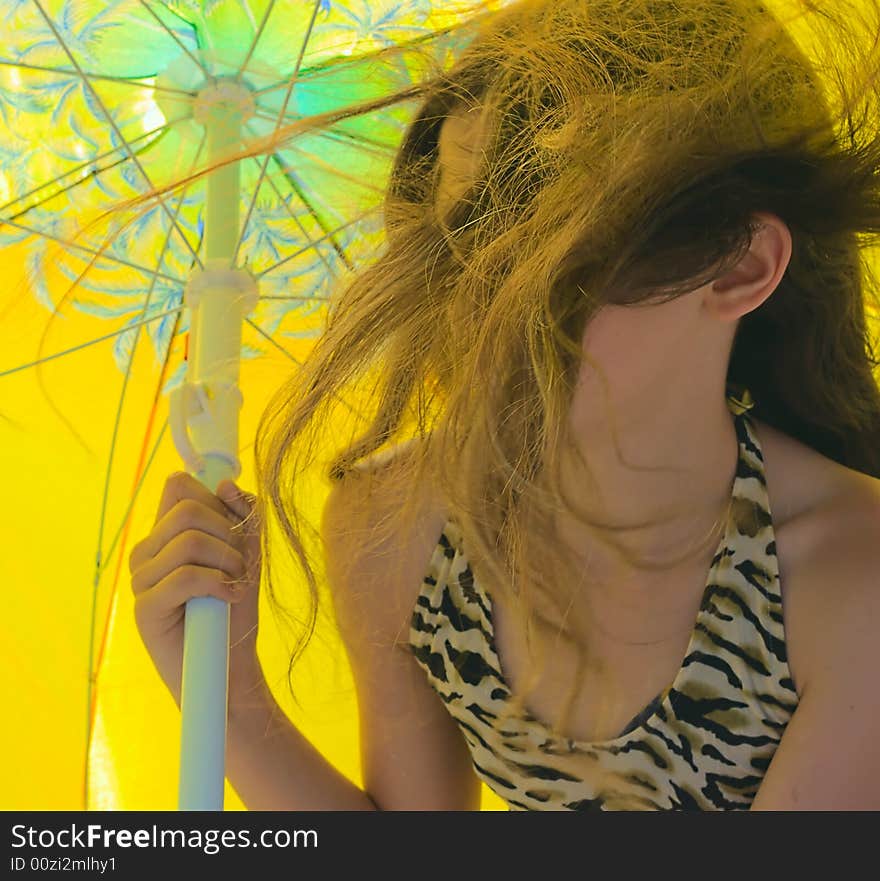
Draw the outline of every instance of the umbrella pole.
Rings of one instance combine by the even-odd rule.
[[[204,269],[190,275],[184,298],[190,313],[190,338],[186,381],[172,394],[170,423],[174,441],[188,470],[213,493],[223,479],[238,479],[241,469],[238,457],[238,425],[242,396],[238,386],[243,318],[258,304],[257,284],[248,271],[230,267],[239,236],[240,162],[231,162],[207,175],[204,239],[207,257]],[[196,597],[186,603],[181,699],[181,744],[178,810],[223,810],[229,647],[229,604],[213,597]],[[207,126],[209,162],[239,143],[242,123],[241,86],[220,82],[203,91],[201,112],[196,108],[195,118]]]

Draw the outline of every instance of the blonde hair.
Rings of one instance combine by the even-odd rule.
[[[776,17],[755,0],[528,0],[480,15],[440,37],[462,39],[451,61],[428,66],[419,82],[393,95],[290,125],[237,155],[255,155],[299,134],[402,101],[421,102],[398,150],[382,206],[387,241],[380,257],[345,280],[333,299],[324,331],[304,364],[275,395],[261,420],[255,452],[259,505],[274,512],[310,588],[310,616],[291,655],[291,668],[313,633],[318,603],[315,556],[307,547],[295,495],[339,398],[365,402],[356,437],[335,453],[326,474],[340,480],[375,452],[415,437],[395,464],[408,493],[374,537],[402,535],[427,487],[439,493],[462,532],[472,567],[492,593],[514,599],[531,644],[537,597],[564,609],[567,595],[588,573],[553,531],[553,513],[565,510],[604,541],[607,527],[590,520],[560,480],[560,456],[571,448],[567,419],[587,323],[602,305],[665,301],[701,287],[734,267],[749,249],[758,210],[775,213],[791,230],[794,253],[774,296],[739,322],[727,379],[752,391],[755,416],[850,467],[880,477],[880,399],[866,314],[868,264],[859,255],[880,229],[877,40],[880,23],[863,2],[788,2],[792,15]],[[455,108],[481,106],[488,130],[474,182],[442,218],[436,213],[438,131]],[[374,54],[376,64],[413,56],[430,60],[425,41],[388,47]],[[793,27],[805,23],[816,28],[814,69],[793,40]],[[266,529],[264,557],[272,599],[271,556]],[[842,70],[831,47],[844,47],[849,71]]]

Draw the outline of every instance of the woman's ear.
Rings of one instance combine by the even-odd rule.
[[[789,263],[792,251],[792,237],[787,225],[775,215],[763,213],[756,215],[761,221],[761,225],[754,235],[749,250],[734,268],[708,286],[702,305],[715,317],[724,321],[734,321],[757,308],[770,296],[777,287]]]

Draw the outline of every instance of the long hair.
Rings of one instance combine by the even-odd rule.
[[[423,493],[436,492],[461,529],[472,568],[494,593],[507,596],[523,618],[530,647],[538,597],[564,610],[570,590],[585,577],[583,564],[558,541],[553,513],[563,511],[596,528],[561,482],[559,464],[572,445],[567,422],[587,323],[602,305],[659,302],[684,295],[724,275],[749,251],[758,211],[776,214],[791,231],[794,252],[774,295],[739,321],[728,365],[728,383],[751,390],[756,417],[850,468],[880,477],[880,404],[868,318],[877,291],[864,253],[880,229],[880,164],[877,14],[877,5],[836,0],[833,4],[790,2],[774,14],[755,0],[525,0],[474,17],[459,28],[466,46],[401,93],[288,126],[236,158],[265,150],[285,138],[404,100],[419,100],[383,194],[384,251],[341,284],[310,357],[273,397],[259,424],[255,455],[260,509],[275,514],[310,590],[310,614],[291,656],[291,668],[313,633],[319,599],[316,556],[307,545],[296,495],[339,399],[356,399],[364,411],[356,432],[323,467],[328,480],[349,480],[357,463],[409,439],[395,460],[405,494],[374,535],[376,546],[405,533]],[[476,176],[446,213],[437,212],[439,128],[449,113],[479,106],[487,125]],[[813,27],[813,67],[793,35],[802,23]],[[275,604],[268,530],[263,532],[268,593]],[[416,47],[398,44],[376,53],[376,62],[389,61]]]

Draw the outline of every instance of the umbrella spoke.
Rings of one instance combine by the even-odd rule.
[[[273,153],[267,155],[261,174],[265,171],[266,164],[269,159],[273,159],[279,167],[282,173],[301,202],[309,212],[319,227],[324,231],[325,235],[316,240],[310,239],[297,218],[291,214],[303,234],[313,247],[320,241],[329,241],[336,252],[350,272],[353,268],[344,250],[337,242],[334,237],[335,233],[365,216],[370,212],[365,213],[355,220],[343,225],[334,231],[328,231],[322,219],[307,198],[302,186],[286,163],[282,162],[278,154]],[[286,200],[282,198],[271,178],[270,182],[283,203],[287,206]],[[319,251],[319,255],[331,273],[335,274],[334,269],[328,265]],[[246,123],[246,127],[252,131],[250,124]],[[303,252],[299,250],[297,254],[290,256],[297,256]]]
[[[262,34],[269,17],[275,6],[276,0],[270,0],[256,34],[249,48],[245,58],[234,77],[236,83],[240,82],[242,75],[251,59]]]
[[[201,62],[179,38],[177,34],[171,29],[164,22],[145,0],[139,0],[141,6],[157,21],[160,26],[174,41],[181,49],[193,62],[201,72],[205,75],[206,79],[213,81],[215,79],[204,66]]]
[[[128,149],[129,155],[149,187],[153,190],[153,185],[145,169],[119,129],[112,115],[104,104],[100,96],[85,76],[80,66],[50,17],[42,6],[41,0],[32,0],[70,60],[84,84],[90,91],[96,103],[101,109],[119,139]],[[176,218],[171,212],[161,195],[156,196],[165,213],[171,218],[172,228],[177,232],[192,255],[197,265],[202,268],[201,260],[184,232],[177,223]]]
[[[359,186],[374,190],[377,194],[383,192],[382,188],[367,183],[363,180],[352,176],[342,172],[330,162],[319,155],[308,151],[301,148],[294,143],[292,143],[286,148],[291,151],[299,153],[308,157],[311,162],[320,167],[329,174],[348,181]],[[288,166],[284,164],[283,168],[286,170]]]
[[[279,89],[288,87],[286,82],[278,82],[254,91],[252,93],[254,97],[258,97]]]
[[[144,467],[134,487],[120,525],[115,534],[102,561],[97,570],[98,578],[102,575],[109,564],[115,549],[123,532],[129,524],[129,518],[140,491],[169,424],[166,419],[155,442]],[[97,664],[100,666],[100,657]],[[159,386],[161,390],[161,379]],[[164,373],[161,378],[164,379]]]
[[[273,131],[273,135],[278,131],[281,125],[281,121],[285,114],[301,66],[305,51],[312,32],[317,14],[321,4],[321,0],[314,0],[314,4],[311,17],[303,39],[294,69],[289,81],[280,113]],[[232,266],[236,265],[241,244],[245,236],[248,225],[257,201],[257,197],[264,178],[271,154],[267,154],[262,163],[260,173],[250,202],[236,247],[232,257]],[[248,124],[248,131],[254,132]]]
[[[159,86],[148,82],[139,82],[145,77],[137,77],[131,78],[90,73],[83,74],[91,80],[100,80],[140,86],[154,90],[187,96],[191,96],[188,91]],[[4,66],[68,76],[78,77],[77,71],[52,67],[35,65],[18,61],[12,61],[0,60],[0,66]]]
[[[249,318],[245,317],[245,321],[251,326],[273,346],[281,352],[286,357],[297,365],[301,367],[303,364],[282,346],[270,335]],[[334,392],[332,396],[350,411],[349,412],[363,419],[364,414],[360,413],[346,401],[340,397]]]
[[[335,229],[316,239],[311,239],[309,246],[299,249],[282,260],[254,275],[257,281],[266,275],[276,270],[281,266],[298,257],[322,242],[329,240],[332,242],[332,237],[344,230],[358,223],[373,212],[365,212],[360,215],[342,224]]]
[[[349,145],[353,143],[362,146],[373,152],[388,156],[394,154],[396,149],[393,145],[373,140],[364,136],[321,129],[310,133],[315,136]],[[257,112],[253,116],[269,121],[274,121],[276,117],[270,114]],[[285,118],[293,121],[294,117],[285,117]]]
[[[286,111],[292,92],[295,83],[298,77],[306,49],[310,40],[317,14],[321,6],[322,0],[314,0],[312,15],[302,40],[299,52],[287,89],[278,122],[275,129],[276,132],[280,126],[280,119]]]
[[[297,226],[305,239],[311,242],[310,238],[299,219],[292,210],[288,200],[283,197],[274,180],[270,177],[266,178],[279,200],[284,206],[293,221]],[[335,271],[332,266],[328,263],[322,249],[313,247],[327,270],[331,275],[335,275]]]
[[[40,358],[34,361],[5,370],[0,371],[0,378],[73,353],[80,350],[120,335],[138,327],[182,311],[184,307],[180,306],[154,315],[141,321],[129,324],[122,328],[107,334],[79,344],[69,349]]]
[[[123,147],[115,147],[73,168],[18,196],[14,199],[0,207],[0,213],[8,211],[15,204],[54,184],[60,183],[64,178],[78,173],[99,161],[118,152]],[[129,141],[129,144],[133,145],[154,135],[158,132],[161,134],[163,129],[172,127],[181,120],[176,120],[170,123],[165,123]],[[128,160],[129,156],[125,156],[115,162],[96,170],[95,174],[102,173]],[[35,203],[14,216],[18,217],[42,203]],[[72,188],[74,184],[53,193],[53,197]],[[152,146],[158,138],[144,146]],[[75,183],[80,183],[79,179]]]
[[[105,616],[99,647],[95,654],[95,635],[97,623],[95,611],[99,584],[104,571],[112,558],[113,552],[120,538],[124,541],[131,523],[130,515],[144,480],[149,471],[168,425],[168,419],[164,423],[145,465],[143,459],[167,372],[175,332],[171,332],[168,343],[141,449],[141,456],[136,469],[141,472],[131,493],[126,511],[106,553],[101,552],[101,543],[106,516],[106,483],[104,502],[100,516],[98,547],[93,584],[89,653],[89,668],[90,672],[86,707],[87,711],[84,770],[84,805],[88,808],[88,786],[90,771],[90,748],[95,719],[96,703],[93,690],[103,662],[109,634],[110,616]],[[108,604],[112,608],[115,597],[122,557],[117,558],[116,576],[112,584]],[[109,467],[106,480],[109,484]]]
[[[155,277],[183,286],[184,280],[134,263],[117,256],[109,256],[105,253],[100,253],[92,248],[69,241],[29,226],[10,220],[0,220],[0,227],[4,224],[17,228],[36,236],[61,243],[72,249],[83,251],[110,263],[117,264],[136,270],[149,278]]]
[[[79,178],[22,209],[16,214],[11,215],[13,219],[18,219],[34,209],[40,207],[60,195],[71,191],[93,175],[89,174],[80,176]],[[103,173],[130,160],[131,155],[125,155],[115,161],[97,170],[95,174]],[[166,134],[169,129],[165,129],[152,141],[142,146],[137,150],[133,151],[134,155],[139,155],[150,148]],[[55,183],[75,172],[69,171],[36,189],[41,189]],[[123,148],[116,148],[105,155],[111,154]],[[23,196],[14,201],[20,201]],[[84,167],[80,166],[79,171]]]

